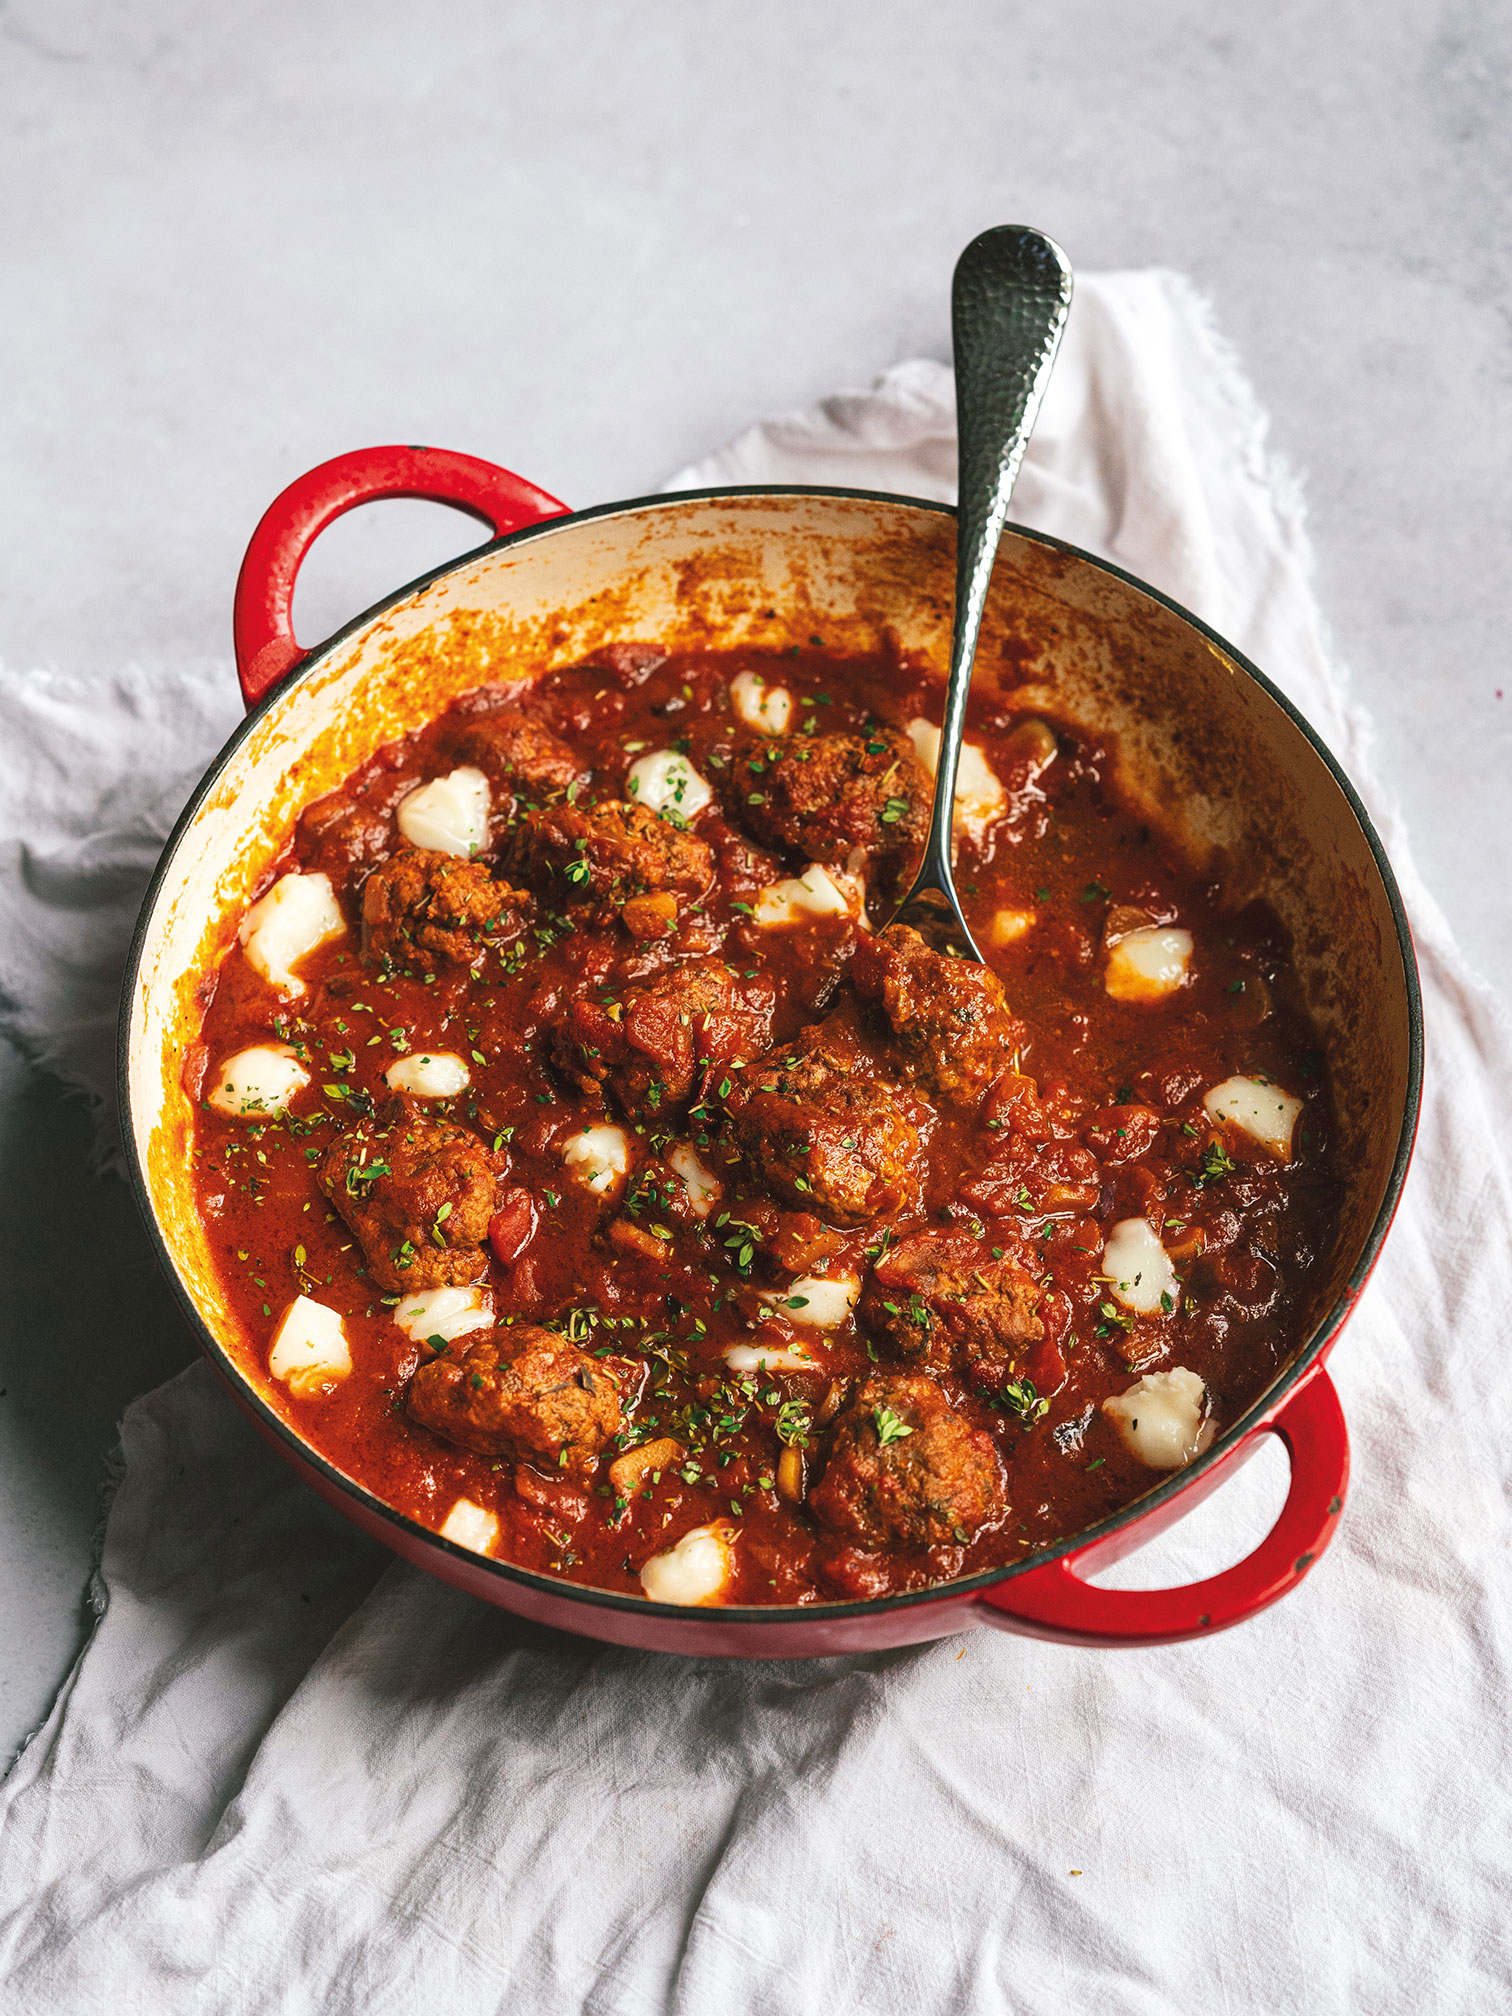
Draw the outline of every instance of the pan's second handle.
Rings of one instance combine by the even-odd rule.
[[[1321,1363],[1292,1390],[1274,1417],[1252,1432],[1276,1434],[1287,1447],[1292,1477],[1283,1509],[1267,1537],[1236,1565],[1211,1578],[1173,1589],[1111,1590],[1088,1583],[1076,1568],[1097,1566],[1095,1547],[1069,1554],[988,1588],[979,1600],[993,1612],[992,1621],[1027,1634],[1087,1645],[1153,1646],[1205,1636],[1246,1619],[1292,1590],[1322,1554],[1336,1529],[1349,1479],[1348,1435],[1337,1392]]]
[[[391,498],[421,499],[449,505],[482,520],[496,537],[543,519],[564,515],[569,508],[520,476],[479,458],[434,448],[394,445],[354,451],[321,464],[288,486],[268,508],[250,540],[237,581],[233,622],[238,674],[247,708],[255,706],[307,655],[294,636],[292,616],[294,589],[300,567],[318,535],[339,516],[364,503]]]

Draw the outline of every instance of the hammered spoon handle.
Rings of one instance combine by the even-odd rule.
[[[920,868],[893,921],[911,925],[942,946],[985,964],[962,913],[954,885],[952,855],[954,797],[966,708],[983,611],[1011,494],[1037,416],[1069,310],[1072,291],[1072,270],[1059,245],[1028,227],[1002,226],[985,231],[968,245],[957,263],[952,284],[952,318],[958,428],[957,564],[953,638],[930,827]]]

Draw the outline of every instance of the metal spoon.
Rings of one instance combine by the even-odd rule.
[[[929,833],[918,874],[892,921],[911,925],[939,948],[985,963],[962,914],[953,879],[952,853],[955,789],[966,708],[984,605],[1012,489],[1035,422],[1069,309],[1073,277],[1066,256],[1051,239],[1027,227],[1003,226],[983,232],[962,253],[953,276],[952,313],[958,425],[957,565],[953,641]]]

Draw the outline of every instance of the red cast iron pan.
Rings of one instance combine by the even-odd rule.
[[[260,1341],[241,1336],[219,1300],[188,1169],[189,1108],[178,1070],[197,1018],[196,987],[229,943],[247,895],[284,847],[298,811],[383,743],[422,724],[459,692],[510,669],[575,662],[614,637],[654,637],[672,647],[822,633],[841,649],[873,647],[885,633],[944,669],[953,581],[954,513],[916,500],[810,487],[737,489],[651,497],[577,514],[514,474],[462,454],[397,445],[340,456],[297,480],[271,505],[249,544],[235,599],[235,652],[249,715],[196,790],[163,854],[134,941],[121,1011],[121,1088],[133,1182],[159,1252],[212,1364],[263,1435],[319,1495],[402,1557],[464,1590],[540,1623],[624,1645],[709,1656],[792,1657],[905,1645],[982,1624],[1086,1646],[1150,1645],[1200,1637],[1242,1621],[1297,1587],[1328,1545],[1343,1506],[1349,1466],[1346,1426],[1325,1363],[1380,1252],[1403,1185],[1419,1109],[1423,1027],[1410,934],[1389,864],[1361,803],[1315,732],[1256,668],[1191,614],[1109,564],[1047,536],[1010,525],[1001,545],[978,662],[978,678],[1117,738],[1127,785],[1244,894],[1264,891],[1285,920],[1334,1071],[1349,1188],[1336,1247],[1319,1258],[1310,1306],[1283,1371],[1204,1456],[1104,1522],[1011,1567],[912,1595],[808,1607],[686,1609],[581,1587],[470,1552],[390,1509],[320,1453],[317,1431],[267,1375]],[[393,497],[424,498],[467,511],[491,528],[491,543],[404,588],[311,653],[295,642],[291,610],[298,568],[321,529],[358,504]],[[1285,1444],[1292,1472],[1284,1509],[1264,1541],[1224,1573],[1174,1590],[1107,1591],[1085,1578],[1138,1548],[1206,1496],[1271,1434]]]

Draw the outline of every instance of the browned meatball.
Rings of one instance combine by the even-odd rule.
[[[922,1154],[919,1135],[892,1088],[872,1076],[866,1060],[827,1035],[826,1025],[815,1025],[737,1075],[727,1099],[735,1142],[766,1185],[799,1209],[812,1210],[836,1225],[859,1225],[921,1208]]]
[[[518,934],[532,905],[529,895],[495,879],[483,865],[439,851],[407,849],[369,875],[363,891],[363,951],[367,960],[402,970],[432,971],[437,964],[454,964],[477,969],[492,946],[510,943]]]
[[[862,847],[875,858],[899,854],[922,842],[927,826],[933,788],[907,737],[889,727],[871,731],[749,740],[738,746],[726,788],[733,812],[764,843],[830,866],[843,865],[853,848]]]
[[[989,969],[974,962],[937,953],[910,927],[894,924],[859,945],[850,970],[856,993],[879,1004],[896,1034],[904,1067],[933,1094],[973,1103],[1008,1069],[1022,1032],[1007,1007],[1001,982]]]
[[[567,789],[585,770],[567,745],[548,728],[520,713],[512,711],[470,718],[447,738],[456,762],[481,769],[495,787],[517,795],[540,799]]]
[[[645,807],[616,799],[589,805],[560,803],[526,812],[517,834],[518,858],[527,877],[586,923],[610,924],[626,904],[647,897],[669,898],[671,914],[707,891],[713,878],[713,856],[706,843]]]
[[[957,1232],[922,1232],[904,1238],[878,1261],[868,1278],[858,1309],[859,1320],[872,1334],[887,1337],[900,1355],[944,1366],[954,1358],[963,1373],[983,1385],[998,1386],[1011,1375],[1023,1347],[1041,1339],[1045,1328],[1036,1311],[1042,1292],[1040,1284],[1012,1259],[993,1260],[989,1249],[968,1234]]]
[[[386,1127],[360,1126],[333,1141],[316,1169],[321,1188],[361,1243],[372,1279],[387,1290],[404,1292],[474,1282],[485,1272],[484,1244],[493,1212],[498,1162],[474,1136],[462,1127],[420,1117],[408,1117]]]
[[[476,1453],[536,1460],[556,1471],[588,1476],[607,1443],[624,1428],[619,1388],[609,1369],[552,1331],[530,1325],[493,1332],[471,1346],[460,1358],[442,1354],[420,1366],[411,1381],[407,1402],[410,1415],[435,1433]]]
[[[922,1374],[893,1374],[870,1377],[836,1423],[831,1449],[821,1478],[808,1496],[809,1509],[824,1526],[864,1547],[925,1546],[968,1542],[983,1527],[1000,1519],[1006,1510],[1006,1487],[1001,1463],[991,1438],[952,1410],[936,1381]]]
[[[298,852],[303,872],[325,872],[338,890],[357,887],[368,870],[395,850],[399,840],[393,806],[415,784],[412,777],[380,771],[364,782],[332,792],[307,807],[298,824]]]
[[[690,1100],[704,1065],[740,1063],[762,1053],[770,1039],[772,987],[763,977],[739,983],[726,966],[715,960],[697,960],[662,973],[646,985],[626,987],[611,998],[580,999],[567,1005],[550,1028],[552,1062],[590,1096],[600,1096],[606,1082],[631,1118],[661,1119]]]

